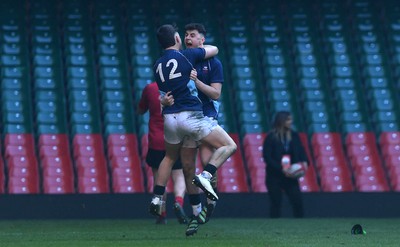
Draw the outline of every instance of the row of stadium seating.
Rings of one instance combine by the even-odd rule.
[[[152,191],[152,175],[144,160],[147,151],[148,115],[136,116],[135,108],[144,87],[153,80],[152,64],[160,53],[154,34],[157,26],[166,23],[176,23],[182,32],[185,24],[193,21],[203,23],[207,30],[206,42],[219,46],[219,57],[223,64],[225,79],[221,101],[220,123],[234,139],[240,148],[219,171],[221,192],[265,192],[265,164],[262,158],[262,143],[271,125],[272,116],[278,111],[287,110],[293,114],[295,127],[301,134],[310,162],[309,172],[300,181],[303,192],[380,191],[399,191],[400,165],[399,111],[397,107],[399,101],[400,27],[400,8],[394,0],[383,1],[361,0],[348,1],[318,0],[219,1],[211,5],[208,1],[152,0],[145,3],[139,0],[89,0],[85,1],[5,0],[0,3],[0,55],[2,156],[0,174],[0,193],[138,193]]]

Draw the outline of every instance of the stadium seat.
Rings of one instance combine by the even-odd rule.
[[[264,165],[265,166],[254,167],[250,169],[249,175],[251,179],[251,191],[254,192],[258,193],[261,192],[267,192],[266,183],[265,181],[266,175],[265,163],[263,161]]]
[[[78,177],[78,193],[89,194],[108,193],[110,192],[107,181],[99,179],[95,177]]]
[[[39,184],[37,178],[33,178],[31,179],[24,177],[9,177],[8,182],[8,193],[11,194],[36,194],[40,192],[39,188]]]
[[[313,165],[311,164],[308,168],[306,173],[305,176],[304,176],[300,178],[299,179],[300,188],[302,192],[316,192],[320,191],[320,187],[317,181],[316,173]]]
[[[342,142],[341,139],[340,133],[314,133],[311,138],[311,142],[312,146],[325,145],[335,145],[333,146],[341,145]]]
[[[43,192],[46,194],[70,194],[75,193],[75,190],[73,180],[71,179],[55,176],[50,176],[48,177],[44,177],[43,180]]]
[[[389,188],[386,182],[381,180],[379,177],[368,175],[361,175],[356,178],[356,184],[358,191],[363,192],[385,192],[389,191]]]
[[[245,147],[250,145],[252,146],[256,145],[257,146],[262,146],[265,138],[266,137],[266,133],[247,133],[249,134],[245,134],[243,138],[243,146]]]
[[[323,177],[325,178],[321,178],[321,185],[322,191],[327,192],[350,192],[354,191],[352,184],[348,182],[342,181],[341,177],[339,176],[332,176],[334,177],[328,176]]]
[[[35,146],[34,139],[32,134],[15,134],[9,133],[5,135],[4,144],[5,146],[12,145],[17,145],[24,146],[29,148],[33,148]]]
[[[125,175],[127,176],[115,175],[113,173],[113,187],[112,189],[114,193],[141,193],[145,192],[144,186],[142,183],[138,183],[137,180],[132,179],[132,178],[131,174]]]
[[[400,144],[400,132],[382,132],[379,137],[379,142],[381,146],[383,146],[389,144]]]
[[[102,143],[103,143],[102,136],[99,134],[77,134],[73,136],[73,144],[74,146],[79,145],[86,145],[84,144],[91,145],[100,145],[99,147],[103,148]]]
[[[223,192],[249,192],[249,189],[247,185],[247,178],[246,174],[241,157],[236,157],[236,158],[232,156],[225,162],[223,166],[218,169],[218,191]]]
[[[370,132],[360,132],[362,133],[356,132],[358,133],[348,133],[345,138],[346,139],[345,141],[347,145],[350,144],[363,144],[367,143],[374,144],[376,143],[376,138],[374,133]]]

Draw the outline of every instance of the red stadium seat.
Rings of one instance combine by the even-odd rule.
[[[141,169],[141,163],[138,157],[122,156],[113,156],[111,160],[110,161],[111,167],[112,169],[121,167],[122,168],[132,168],[136,167],[140,169]]]
[[[225,163],[220,168],[231,167],[239,169],[243,169],[244,167],[243,161],[241,156],[237,153],[235,153],[225,161]],[[200,159],[197,160],[200,161]],[[201,166],[201,161],[200,164]]]
[[[223,166],[218,169],[218,175],[220,178],[227,177],[238,177],[243,175],[243,171],[245,170],[235,168],[233,167],[225,167]]]
[[[143,181],[140,179],[135,179],[133,174],[127,175],[120,175],[116,170],[113,174],[113,189],[114,193],[141,193],[145,192]]]
[[[310,165],[307,170],[306,175],[300,178],[299,177],[299,181],[300,187],[302,192],[316,192],[320,191],[320,189],[317,180],[316,174],[313,165]]]
[[[128,177],[132,179],[134,181],[139,184],[143,184],[143,175],[141,169],[129,168],[115,168],[112,173],[113,175],[113,177]]]
[[[252,192],[267,192],[266,183],[265,185],[266,171],[265,166],[263,167],[254,167],[250,168],[249,173],[251,180],[251,188]]]
[[[348,167],[347,162],[343,156],[327,155],[329,156],[321,156],[317,157],[316,161],[316,165],[317,169],[321,169],[321,167]]]
[[[103,148],[103,140],[101,134],[76,134],[73,138],[73,146],[82,145],[90,145],[92,146],[97,145],[95,146],[99,145],[102,150]]]
[[[9,169],[12,167],[16,166],[19,167],[33,167],[37,168],[38,166],[38,164],[36,158],[32,156],[13,156],[8,159],[7,160],[7,164]]]
[[[72,166],[71,168],[57,167],[53,167],[49,166],[51,167],[44,167],[42,170],[43,177],[66,177],[64,178],[72,177],[74,176]]]
[[[115,146],[128,146],[133,148],[136,149],[138,148],[138,144],[136,135],[134,134],[110,134],[107,139],[107,145],[108,147]]]
[[[65,147],[65,146],[69,146],[69,142],[68,135],[66,134],[41,134],[39,137],[38,142],[39,146],[48,145],[62,146]]]
[[[108,155],[109,159],[112,159],[114,157],[134,157],[138,160],[140,156],[137,148],[135,148],[128,146],[110,146],[108,149]]]
[[[39,186],[39,182],[37,177],[28,178],[24,177],[14,177],[10,176],[8,180],[8,193],[11,194],[35,194],[40,192]]]
[[[76,158],[82,156],[90,157],[97,156],[103,156],[104,154],[104,150],[99,148],[95,146],[87,145],[88,146],[82,145],[78,146],[74,146],[74,157]]]
[[[398,192],[400,191],[400,166],[398,167],[393,167],[390,169],[389,170],[389,179],[392,190]]]
[[[382,178],[374,176],[368,175],[360,175],[355,178],[356,186],[357,186],[357,190],[361,192],[385,192],[389,191],[389,187],[385,180],[383,181],[382,182]]]
[[[268,191],[265,183],[265,179],[262,179],[258,177],[256,177],[256,178],[252,180],[252,184],[251,186],[252,192],[261,193],[267,192]]]
[[[15,177],[32,178],[37,178],[38,176],[38,168],[36,167],[25,167],[17,166],[13,166],[8,169],[8,176],[11,177]]]
[[[263,146],[263,143],[265,138],[267,134],[268,133],[248,133],[244,135],[243,140],[243,145],[244,147],[249,146]]]
[[[300,131],[299,135],[303,146],[306,152],[309,163],[309,165],[313,165],[313,161],[309,145],[308,138],[306,133],[301,133]]]
[[[353,144],[367,144],[365,143],[375,144],[376,142],[376,138],[374,133],[372,132],[355,132],[353,133],[348,133],[345,138],[346,140],[346,145]]]
[[[374,155],[361,155],[359,156],[355,156],[351,157],[351,159],[352,167],[361,166],[380,166],[382,165],[380,160],[378,156]]]
[[[351,173],[349,169],[350,168],[347,168],[339,166],[333,166],[331,167],[327,166],[323,166],[325,167],[321,167],[321,168],[319,171],[321,177],[326,176],[340,176],[345,178],[345,179],[350,181],[351,179]]]
[[[400,132],[383,132],[380,134],[379,141],[380,145],[395,144],[400,144]]]
[[[313,133],[311,138],[311,142],[312,146],[327,145],[334,145],[341,144],[342,142],[341,138],[340,133],[330,132],[326,133]]]
[[[383,167],[375,166],[361,165],[363,166],[357,166],[354,168],[354,172],[355,176],[364,175],[375,176],[379,176],[383,178],[384,180],[385,173],[384,175],[384,170],[381,168]]]
[[[350,192],[354,191],[353,185],[352,184],[349,180],[339,176],[321,176],[320,178],[321,184],[321,188],[323,192]]]
[[[263,149],[262,145],[247,145],[249,146],[245,146],[244,149],[246,159],[247,159],[253,156],[262,157],[263,153],[262,155],[263,150],[261,149]]]
[[[35,157],[34,149],[33,149],[27,146],[18,145],[18,146],[11,145],[7,145],[5,151],[5,158],[7,159],[10,157],[14,156],[18,156]]]
[[[346,147],[349,157],[359,156],[372,155],[378,155],[376,147],[368,144],[350,144]]]
[[[317,180],[316,174],[314,168],[315,167],[313,157],[310,150],[307,134],[305,133],[301,133],[300,131],[299,135],[306,153],[307,154],[308,164],[308,170],[304,177],[300,178],[299,180],[302,192],[313,192],[320,191],[320,189]]]
[[[65,155],[60,155],[62,156],[57,156],[43,157],[41,160],[41,164],[42,168],[47,167],[61,167],[66,168],[70,167],[72,170],[72,162],[70,157]]]
[[[231,177],[232,178],[226,178],[218,179],[218,191],[224,193],[234,193],[245,192],[249,192],[248,187],[246,182],[241,179],[239,179]]]
[[[400,154],[400,144],[388,144],[384,145],[381,145],[381,149],[383,157],[386,159],[388,157],[395,156],[399,156]]]
[[[389,169],[393,167],[400,167],[400,155],[391,155],[393,156],[389,156],[385,157],[385,163],[387,168]]]
[[[313,146],[314,154],[315,158],[318,158],[320,156],[341,156],[342,154],[342,150],[337,148],[338,147],[329,144],[327,145],[321,145],[314,147]]]
[[[72,176],[67,178],[60,176],[62,177],[56,176],[45,176],[43,179],[43,192],[46,194],[66,194],[75,193],[74,182],[73,183],[74,180]]]
[[[262,167],[264,170],[266,165],[264,159],[264,158],[260,156],[251,156],[245,160],[247,160],[247,163],[249,168],[252,167]]]
[[[104,179],[108,177],[108,175],[106,167],[96,166],[98,167],[88,167],[80,166],[78,167],[77,168],[77,173],[79,177],[95,177],[100,179]]]
[[[10,145],[13,146],[24,146],[28,148],[33,149],[35,145],[34,138],[32,134],[13,134],[9,133],[5,135],[4,144],[6,147]]]
[[[39,156],[41,159],[45,157],[54,157],[61,156],[67,153],[65,152],[69,150],[64,149],[67,147],[63,147],[54,145],[41,145],[39,149]]]
[[[91,156],[93,157],[87,156],[80,156],[82,157],[78,157],[76,161],[76,167],[105,167],[108,165],[104,156]]]
[[[78,191],[79,193],[90,194],[105,193],[109,193],[110,191],[108,181],[94,177],[78,177]]]

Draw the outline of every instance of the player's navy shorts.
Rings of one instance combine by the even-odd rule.
[[[146,157],[146,163],[151,167],[155,169],[158,169],[160,164],[163,159],[165,155],[165,150],[160,150],[148,149],[148,151]],[[175,162],[175,163],[173,167],[172,166],[172,170],[175,170],[182,169],[182,164],[180,158]]]

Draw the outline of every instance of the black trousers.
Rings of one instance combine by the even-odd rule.
[[[266,177],[266,187],[267,187],[270,200],[270,218],[277,218],[281,217],[281,213],[283,192],[285,192],[291,204],[293,212],[293,216],[297,218],[302,218],[304,215],[303,202],[302,197],[302,193],[300,189],[299,183],[297,179],[293,179],[278,175],[276,176],[271,175]]]

